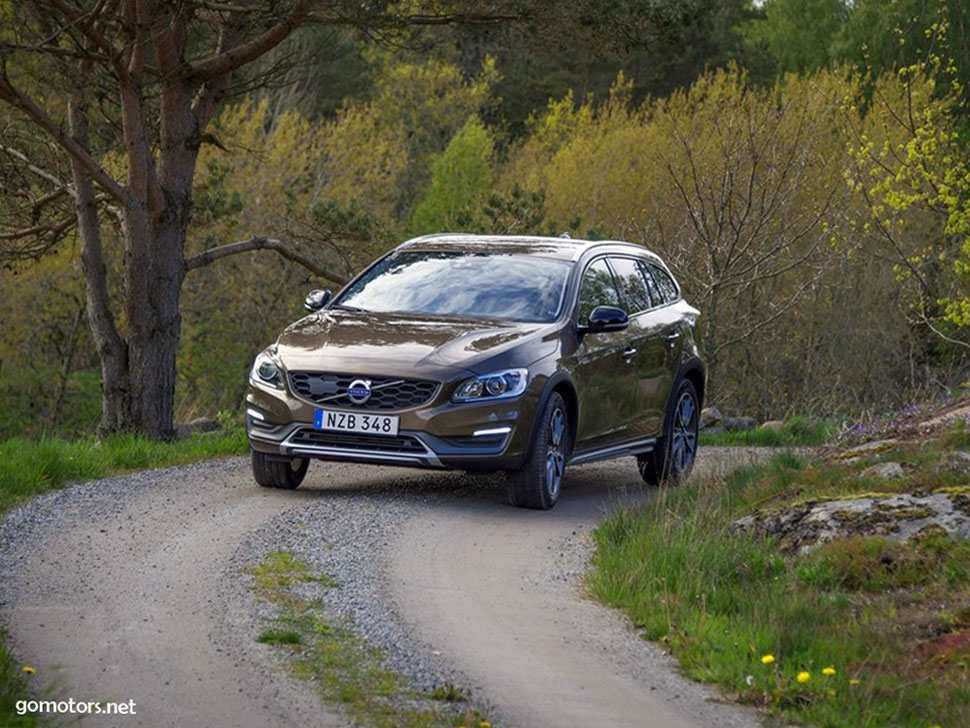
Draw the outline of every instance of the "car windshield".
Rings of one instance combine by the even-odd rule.
[[[401,251],[383,259],[349,287],[334,303],[333,307],[371,311],[501,319],[519,322],[551,322],[557,318],[562,304],[570,267],[569,262],[531,255],[443,251]]]

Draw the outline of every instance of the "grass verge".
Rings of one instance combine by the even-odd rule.
[[[948,485],[949,479],[934,467],[941,456],[941,444],[913,443],[879,457],[906,461],[914,479],[906,484],[860,476],[867,463],[805,463],[786,453],[762,466],[741,469],[723,479],[695,480],[686,488],[661,491],[656,499],[641,508],[620,511],[595,531],[597,550],[588,587],[597,598],[624,610],[645,638],[660,642],[672,651],[689,677],[718,685],[741,701],[758,705],[794,722],[829,726],[922,728],[970,725],[970,544],[950,540],[944,533],[907,545],[875,537],[852,538],[827,544],[805,558],[782,555],[773,541],[733,532],[731,522],[755,509],[860,492]]]
[[[71,441],[55,437],[37,439],[13,438],[0,442],[0,512],[30,497],[72,481],[96,479],[134,470],[190,463],[208,458],[246,453],[248,449],[245,433],[241,427],[224,433],[197,434],[188,438],[167,442],[159,442],[129,434],[110,436],[103,444],[91,439]]]
[[[491,724],[474,709],[463,706],[467,699],[467,691],[450,685],[438,687],[429,694],[421,694],[410,687],[405,679],[386,667],[384,656],[351,631],[347,625],[328,616],[324,611],[319,596],[319,588],[333,588],[337,586],[330,576],[313,573],[310,567],[286,551],[273,551],[259,564],[249,569],[257,596],[275,605],[277,612],[272,624],[256,637],[257,641],[271,645],[284,652],[290,670],[296,677],[314,681],[325,700],[343,707],[356,724],[373,728],[444,728],[448,726],[464,726],[468,728],[491,728]]]
[[[780,447],[809,447],[821,445],[831,440],[838,430],[838,424],[831,421],[812,419],[800,415],[787,418],[779,429],[765,429],[759,428],[742,431],[728,431],[712,432],[704,430],[700,431],[700,444],[708,446],[757,446]]]
[[[26,699],[29,693],[27,683],[29,676],[7,651],[4,641],[0,638],[0,724],[6,728],[32,728],[40,723],[34,715],[17,715],[17,701]]]
[[[52,437],[39,439],[13,438],[0,442],[0,514],[30,497],[77,480],[89,480],[140,469],[189,463],[213,457],[246,453],[248,448],[244,431],[240,427],[224,433],[202,434],[171,442],[157,442],[133,435],[119,435],[108,438],[102,445],[91,439],[73,441]],[[38,721],[32,716],[17,716],[16,701],[26,698],[30,692],[27,682],[31,679],[13,659],[0,636],[0,727],[23,728],[37,725]]]

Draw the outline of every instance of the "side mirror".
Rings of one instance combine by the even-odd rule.
[[[587,324],[579,327],[580,333],[600,333],[620,331],[625,330],[629,325],[629,319],[627,313],[622,309],[610,306],[599,306],[591,312]]]
[[[323,308],[330,299],[332,294],[329,289],[314,289],[307,295],[304,303],[304,307],[307,311],[314,312]]]

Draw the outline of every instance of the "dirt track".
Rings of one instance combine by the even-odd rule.
[[[252,484],[245,460],[231,460],[139,474],[81,486],[45,497],[10,516],[0,531],[0,613],[19,657],[39,670],[32,679],[63,698],[136,701],[138,715],[109,721],[86,719],[80,725],[249,727],[348,725],[340,714],[322,706],[308,685],[287,678],[266,648],[253,642],[257,608],[245,587],[239,544],[275,518],[327,502],[329,516],[383,500],[409,505],[386,544],[376,549],[387,601],[415,643],[472,687],[476,698],[489,704],[503,724],[520,728],[626,726],[756,726],[751,713],[716,702],[713,692],[678,678],[669,659],[631,632],[620,616],[589,601],[581,590],[581,571],[589,551],[588,530],[620,500],[650,498],[650,490],[640,487],[633,463],[626,460],[571,469],[560,504],[549,513],[516,510],[501,504],[501,491],[487,482],[460,493],[464,476],[345,465],[314,465],[303,488],[291,493],[262,490]],[[703,449],[700,470],[708,470],[760,455],[750,450]]]

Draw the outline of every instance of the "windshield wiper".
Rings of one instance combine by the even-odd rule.
[[[348,305],[344,304],[334,304],[329,308],[348,311],[353,312],[367,312],[367,309],[362,308]]]

